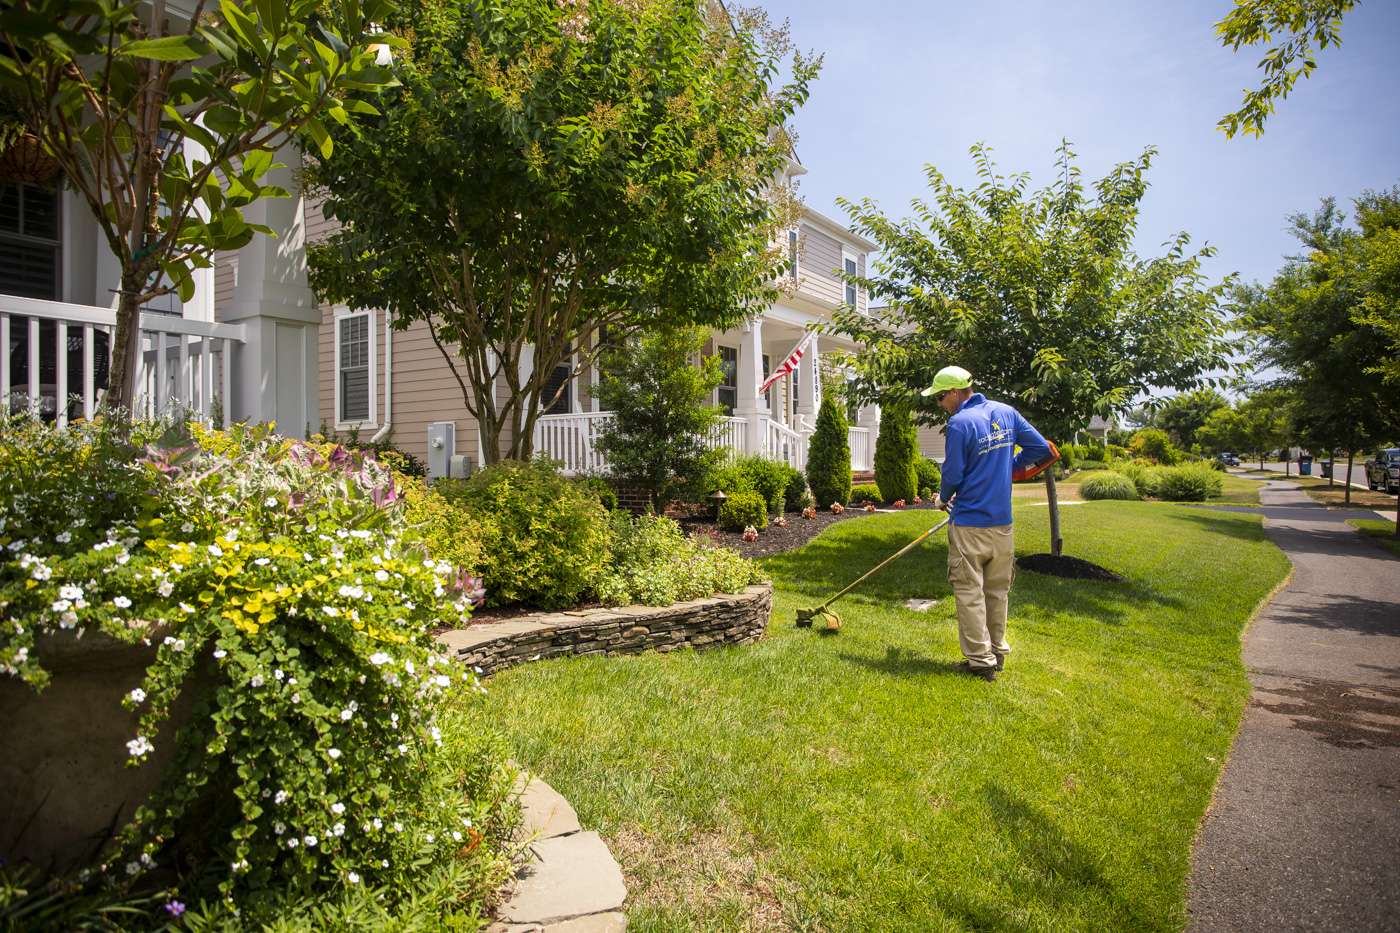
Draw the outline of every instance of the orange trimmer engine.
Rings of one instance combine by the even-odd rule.
[[[1061,455],[1053,441],[1047,439],[1046,443],[1049,448],[1049,455],[1040,461],[1014,469],[1012,479],[1017,482],[1031,479],[1037,477],[1060,460]]]

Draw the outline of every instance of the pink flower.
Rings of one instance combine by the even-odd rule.
[[[891,503],[893,508],[899,509],[903,509],[906,505],[906,501],[903,499],[898,499]]]
[[[749,542],[757,541],[759,536],[757,529],[754,526],[750,525],[745,527],[742,536],[744,541]]]
[[[834,514],[842,514],[845,510],[845,506],[838,502],[833,502],[830,506],[830,511]]]

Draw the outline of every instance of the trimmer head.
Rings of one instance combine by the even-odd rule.
[[[838,614],[828,608],[820,607],[813,609],[799,609],[797,613],[796,626],[800,628],[816,627],[818,631],[829,633],[838,632],[842,625],[842,621]]]

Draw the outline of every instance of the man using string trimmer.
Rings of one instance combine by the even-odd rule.
[[[1014,575],[1011,481],[1037,476],[1059,459],[1059,452],[1016,409],[972,391],[972,374],[956,365],[940,369],[924,396],[932,396],[949,416],[941,488],[934,502],[946,511],[956,496],[949,532],[948,575],[955,597],[961,650],[966,659],[960,667],[964,672],[994,682],[1011,649],[1006,640],[1008,594]]]

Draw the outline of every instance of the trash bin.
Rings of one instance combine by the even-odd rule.
[[[1322,461],[1320,465],[1320,475],[1324,478],[1332,478],[1333,462],[1329,457],[1329,459]]]
[[[1299,475],[1306,476],[1310,476],[1312,471],[1312,463],[1313,459],[1311,455],[1300,455],[1298,459]]]

